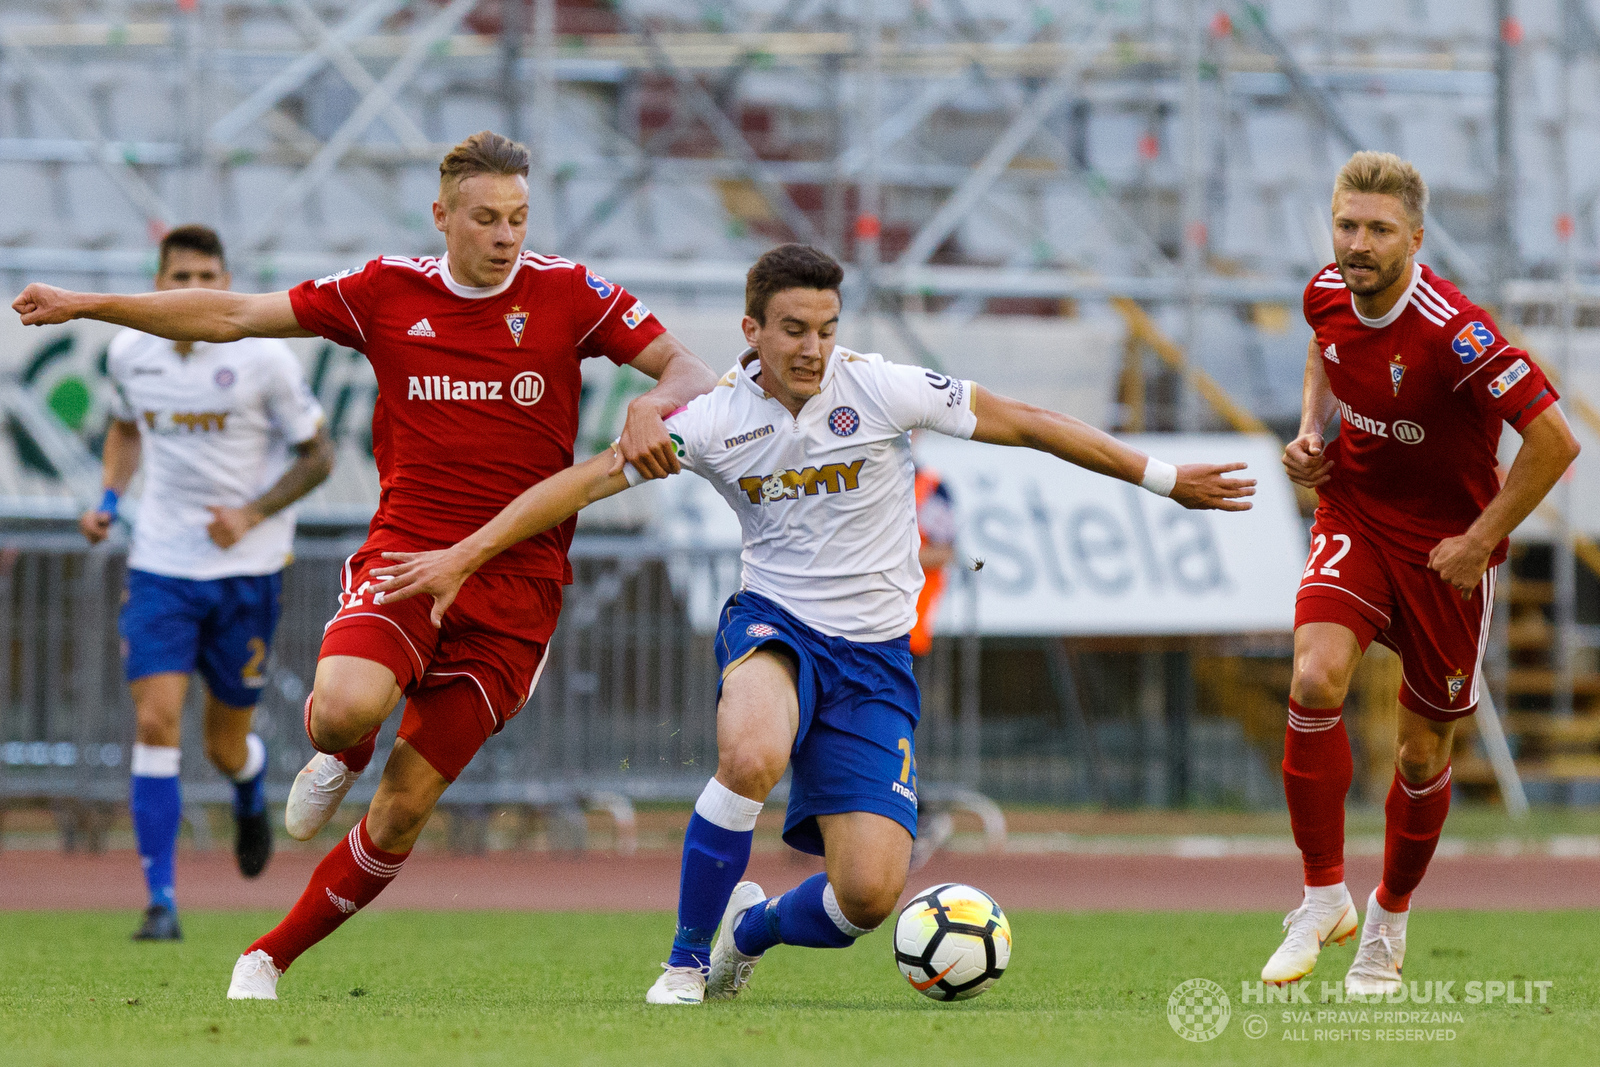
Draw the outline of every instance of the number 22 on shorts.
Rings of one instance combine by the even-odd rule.
[[[1313,546],[1302,578],[1309,578],[1316,574],[1335,577],[1340,577],[1340,572],[1335,566],[1351,549],[1351,539],[1347,534],[1332,534],[1331,540],[1339,543],[1336,551],[1324,561],[1323,565],[1318,569],[1317,560],[1329,543],[1330,538],[1323,534],[1317,534],[1314,539]]]

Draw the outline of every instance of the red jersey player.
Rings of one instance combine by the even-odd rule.
[[[1529,355],[1505,342],[1490,316],[1415,258],[1422,241],[1427,189],[1414,167],[1390,153],[1359,152],[1338,174],[1332,204],[1336,260],[1306,287],[1303,311],[1315,334],[1309,346],[1300,434],[1284,451],[1288,476],[1321,495],[1296,606],[1294,661],[1283,771],[1292,829],[1305,861],[1304,902],[1285,919],[1286,939],[1262,970],[1265,982],[1288,983],[1309,974],[1325,941],[1342,942],[1357,932],[1357,910],[1343,880],[1344,799],[1352,778],[1351,752],[1340,714],[1350,680],[1366,646],[1375,638],[1399,654],[1402,666],[1395,777],[1388,797],[1382,880],[1370,899],[1357,953],[1344,982],[1348,993],[1368,995],[1399,988],[1410,898],[1433,854],[1448,810],[1451,750],[1456,722],[1475,711],[1492,604],[1495,566],[1505,558],[1507,536],[1538,504],[1578,454],[1579,447],[1557,406],[1556,394]],[[1496,477],[1496,454],[1503,421],[1524,438],[1503,487]],[[1342,417],[1338,439],[1324,445],[1323,430],[1335,412]]]
[[[365,577],[385,549],[449,546],[487,521],[527,487],[571,465],[577,428],[581,359],[602,355],[658,378],[658,386],[631,404],[620,451],[657,477],[677,471],[676,454],[661,418],[714,385],[712,373],[624,289],[565,259],[522,251],[528,207],[527,149],[485,130],[446,155],[433,217],[448,246],[444,258],[381,257],[362,269],[302,284],[289,291],[255,296],[196,290],[129,296],[81,294],[30,284],[13,305],[27,325],[94,317],[180,341],[229,341],[246,336],[323,336],[366,353],[380,384],[372,428],[382,496],[365,544],[346,564],[339,609],[326,630],[305,722],[317,755],[296,779],[285,815],[290,834],[306,840],[324,825],[371,757],[378,729],[404,695],[407,699],[397,741],[367,815],[315,870],[308,888],[283,922],[248,948],[235,965],[229,998],[276,999],[276,981],[296,957],[373,899],[397,873],[439,797],[486,740],[516,714],[533,690],[571,573],[566,554],[574,525],[569,522],[503,553],[440,629],[422,601],[376,603]]]

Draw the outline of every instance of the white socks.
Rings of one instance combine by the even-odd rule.
[[[1333,885],[1325,886],[1304,886],[1304,902],[1328,908],[1334,907],[1342,901],[1348,893],[1345,883],[1341,882]]]
[[[822,896],[823,905],[827,915],[841,932],[852,938],[858,938],[872,931],[871,929],[858,927],[849,921],[843,914],[838,904],[835,892],[830,881],[825,887]]]
[[[1368,903],[1368,910],[1365,922],[1367,926],[1374,926],[1379,923],[1386,924],[1389,928],[1391,936],[1404,938],[1406,922],[1410,910],[1398,912],[1391,912],[1383,908],[1378,904],[1375,889]]]
[[[266,752],[264,744],[258,735],[253,732],[246,736],[247,757],[245,763],[238,772],[231,776],[235,783],[243,784],[253,780],[263,769],[266,759]]]
[[[712,777],[695,804],[695,812],[712,824],[726,830],[738,832],[749,832],[754,830],[758,816],[763,807],[763,802],[740,796]]]
[[[136,743],[132,747],[130,771],[133,776],[151,778],[174,778],[178,776],[182,749],[175,747],[153,746]]]

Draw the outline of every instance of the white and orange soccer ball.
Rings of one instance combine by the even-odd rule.
[[[949,883],[931,887],[916,895],[901,912],[895,926],[894,947],[896,963],[913,988],[928,997],[943,1001],[967,999],[984,992],[1002,976],[1009,962],[1012,940],[1009,922],[999,905],[989,895],[971,886]]]

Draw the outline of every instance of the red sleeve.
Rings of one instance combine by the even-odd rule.
[[[1451,323],[1447,358],[1459,375],[1456,390],[1465,390],[1475,406],[1502,419],[1520,432],[1530,422],[1559,399],[1559,395],[1530,355],[1506,341],[1489,315],[1480,308],[1470,305]]]
[[[604,356],[619,365],[628,364],[648,345],[666,331],[647,306],[620,286],[597,275],[578,264],[572,271],[572,297],[579,358]]]
[[[370,320],[368,313],[371,295],[380,266],[380,260],[374,259],[358,272],[353,270],[302,283],[289,291],[292,308],[301,327],[338,344],[364,352],[367,345],[365,330]]]

